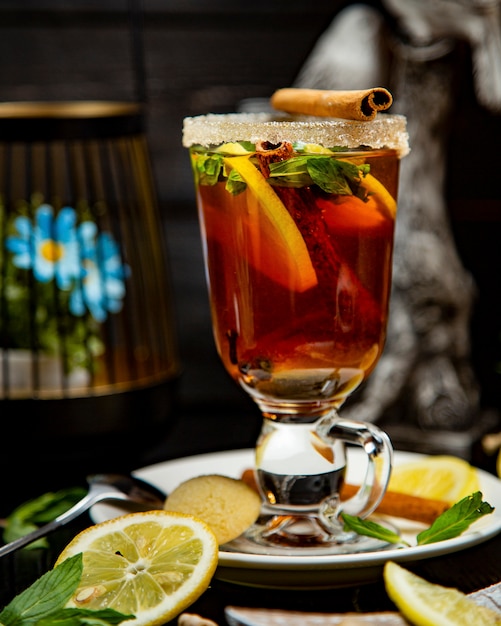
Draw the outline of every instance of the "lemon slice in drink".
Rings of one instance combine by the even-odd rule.
[[[249,190],[256,200],[274,234],[273,238],[276,246],[286,251],[287,260],[290,266],[294,268],[294,275],[296,279],[296,287],[298,291],[304,291],[316,285],[317,279],[307,247],[301,234],[293,219],[280,199],[259,171],[251,162],[247,156],[237,156],[224,158],[226,166],[235,170],[247,184]]]
[[[397,211],[397,203],[393,197],[379,180],[370,174],[366,174],[362,180],[362,185],[368,190],[370,195],[376,202],[380,206],[384,207],[392,218],[395,219]]]
[[[390,490],[417,496],[445,501],[453,503],[481,489],[480,487],[477,470],[466,461],[457,457],[445,455],[427,457],[417,461],[395,466],[392,473],[389,485]]]
[[[240,155],[247,155],[252,154],[243,146],[237,142],[229,142],[223,144],[214,150],[217,152],[233,155],[235,156]]]
[[[369,193],[379,206],[384,208],[393,219],[395,219],[397,210],[397,205],[396,201],[383,184],[379,180],[369,173],[368,173],[361,179],[361,184],[367,189]],[[302,147],[305,153],[314,154],[322,154],[339,157],[330,149],[318,144],[306,144]]]
[[[409,571],[392,561],[385,563],[384,572],[384,580],[386,589],[389,596],[406,619],[416,626],[495,626],[501,624],[501,614],[479,605],[457,589],[431,583]]]
[[[56,566],[67,558],[79,553],[83,554],[83,573],[79,586],[66,606],[94,609],[112,608],[124,614],[133,614],[136,619],[125,621],[132,626],[152,626],[164,624],[173,618],[194,602],[207,588],[215,571],[218,560],[218,545],[214,533],[204,522],[192,516],[167,511],[150,511],[129,514],[91,526],[80,533],[66,546],[56,561]]]

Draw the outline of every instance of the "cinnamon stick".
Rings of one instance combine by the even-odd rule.
[[[362,90],[325,90],[290,88],[279,89],[272,95],[270,101],[273,108],[290,113],[327,117],[340,118],[362,121],[369,121],[375,118],[378,111],[384,111],[391,106],[393,99],[391,94],[387,89],[380,87]]]
[[[384,496],[377,509],[378,513],[419,522],[430,525],[437,517],[450,507],[449,502],[415,496],[393,491],[386,491]],[[258,490],[254,469],[246,469],[242,474],[242,480],[254,489]],[[352,497],[360,486],[344,483],[340,495],[342,500]]]
[[[382,500],[376,510],[378,513],[420,522],[427,524],[431,524],[437,517],[450,507],[448,502],[411,495],[399,492],[390,491],[386,491]],[[360,487],[358,486],[344,483],[340,495],[342,500],[352,497]]]

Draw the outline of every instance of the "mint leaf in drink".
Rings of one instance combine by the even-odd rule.
[[[495,508],[482,500],[482,493],[478,491],[459,501],[437,518],[430,527],[417,535],[417,545],[424,545],[456,537],[460,535],[474,522],[484,516],[493,512]]]
[[[35,623],[64,606],[76,589],[82,574],[82,554],[80,553],[63,562],[57,567],[47,572],[38,579],[27,589],[15,597],[0,613],[0,625],[5,626],[16,626],[29,622]]]
[[[226,190],[233,195],[237,195],[245,190],[247,184],[236,170],[232,169],[229,173],[226,184]]]
[[[360,535],[368,536],[374,538],[391,543],[408,545],[397,533],[375,522],[345,513],[340,513],[344,523],[344,529],[353,531]]]
[[[218,154],[192,154],[191,162],[194,173],[195,182],[198,184],[212,186],[216,184],[223,169],[224,162],[222,156]]]
[[[356,195],[360,185],[360,178],[359,167],[354,164],[330,158],[314,159],[310,158],[308,162],[308,171],[314,183],[327,193],[343,195]]]
[[[358,165],[323,154],[300,154],[291,158],[269,163],[270,174],[268,182],[285,187],[307,187],[315,184],[326,193],[341,195],[355,195],[364,201],[367,197],[367,191],[363,186],[363,176],[369,172],[370,166],[366,164]],[[234,196],[245,190],[246,184],[233,169],[228,173],[224,167],[224,155],[215,152],[210,154],[198,152],[195,145],[191,152],[191,161],[196,184],[208,186],[212,186],[226,177],[226,190]],[[241,142],[241,150],[247,150],[253,147],[253,143],[245,146]]]
[[[366,164],[358,166],[348,162],[336,159],[331,156],[319,155],[300,155],[278,162],[270,163],[270,182],[276,181],[276,183],[284,186],[301,187],[316,185],[328,194],[349,195],[355,195],[362,199],[367,195],[362,186],[362,176],[368,172],[370,166]]]

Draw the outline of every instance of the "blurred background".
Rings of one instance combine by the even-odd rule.
[[[175,407],[171,414],[172,428],[165,429],[165,440],[156,438],[133,463],[143,464],[215,448],[234,448],[252,446],[260,425],[258,409],[230,379],[220,363],[213,344],[190,165],[187,152],[181,145],[183,117],[212,112],[233,112],[244,99],[269,97],[278,87],[291,86],[318,39],[341,10],[351,3],[334,0],[318,0],[313,4],[298,0],[255,0],[246,3],[229,0],[85,0],[0,0],[0,100],[116,100],[145,102],[146,133],[166,233],[178,345],[182,371],[177,384]],[[468,45],[458,41],[456,58],[458,85],[450,145],[446,193],[448,211],[461,260],[474,277],[478,289],[471,326],[473,366],[481,386],[481,407],[495,411],[501,408],[501,301],[501,197],[498,169],[501,140],[501,117],[480,107],[475,97]],[[366,3],[384,12],[379,2]]]

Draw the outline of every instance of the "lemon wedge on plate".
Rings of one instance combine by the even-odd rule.
[[[501,614],[479,605],[455,588],[441,586],[427,581],[402,567],[396,563],[389,561],[385,565],[383,574],[386,590],[390,598],[408,621],[415,626],[494,626],[501,624]]]
[[[395,466],[393,469],[388,488],[389,490],[427,498],[441,500],[453,503],[475,492],[480,490],[480,485],[477,470],[466,461],[458,457],[447,455],[439,455],[426,457],[417,461],[410,462]]]
[[[124,622],[133,626],[154,626],[166,623],[190,605],[207,589],[218,563],[218,545],[214,533],[204,522],[192,516],[167,511],[149,511],[126,515],[91,526],[80,533],[63,549],[56,562],[56,566],[69,557],[82,553],[83,571],[80,584],[66,606],[93,610],[111,608],[128,615],[133,614],[135,618]]]

